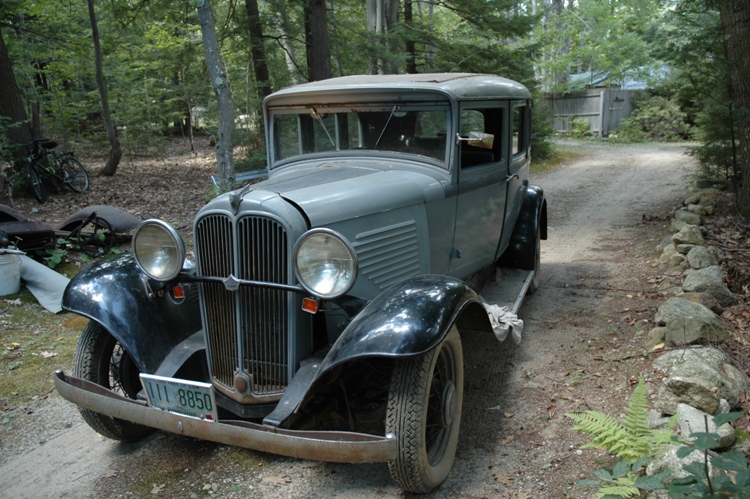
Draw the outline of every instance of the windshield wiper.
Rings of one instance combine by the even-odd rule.
[[[328,137],[332,146],[335,147],[335,142],[326,127],[321,116],[318,114],[315,108],[311,108],[311,112],[312,116],[316,119],[323,129]]]
[[[376,142],[375,146],[377,147],[385,132],[391,120],[395,113],[399,108],[399,106],[395,105],[394,105],[388,118]]]

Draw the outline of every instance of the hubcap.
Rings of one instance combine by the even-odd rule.
[[[442,405],[440,413],[440,427],[447,427],[452,423],[456,413],[457,407],[457,403],[455,395],[456,391],[455,386],[452,381],[447,381],[443,390],[442,397]]]

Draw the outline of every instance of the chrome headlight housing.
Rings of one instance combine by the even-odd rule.
[[[356,281],[358,270],[358,264],[355,252],[350,243],[341,234],[329,229],[313,229],[304,234],[297,242],[293,252],[293,264],[295,275],[302,286],[313,295],[319,298],[327,299],[339,297],[349,291]]]
[[[154,219],[150,219],[143,222],[137,227],[132,239],[132,248],[137,263],[143,272],[152,279],[159,281],[168,281],[176,277],[182,268],[185,258],[185,247],[182,239],[175,229],[165,222]]]

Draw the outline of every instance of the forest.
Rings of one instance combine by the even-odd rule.
[[[273,91],[290,85],[342,75],[445,72],[496,73],[527,85],[537,100],[534,125],[534,153],[537,158],[552,154],[550,119],[539,96],[570,93],[584,88],[587,80],[570,76],[578,74],[603,75],[613,87],[631,78],[648,83],[637,108],[616,135],[619,140],[692,140],[706,175],[730,178],[738,191],[738,207],[750,216],[750,182],[742,182],[750,173],[750,3],[745,0],[244,0],[92,0],[4,0],[0,6],[0,154],[6,159],[23,159],[23,145],[35,138],[50,137],[68,147],[87,142],[110,156],[101,174],[114,175],[123,154],[153,155],[170,136],[183,136],[191,145],[197,133],[216,138],[217,174],[229,183],[237,170],[263,168],[264,140],[260,111],[262,99]]]

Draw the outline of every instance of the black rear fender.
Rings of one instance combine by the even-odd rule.
[[[537,230],[542,240],[547,240],[547,205],[542,188],[534,185],[528,185],[519,215],[515,224],[509,245],[499,260],[500,266],[530,270],[534,270]]]

